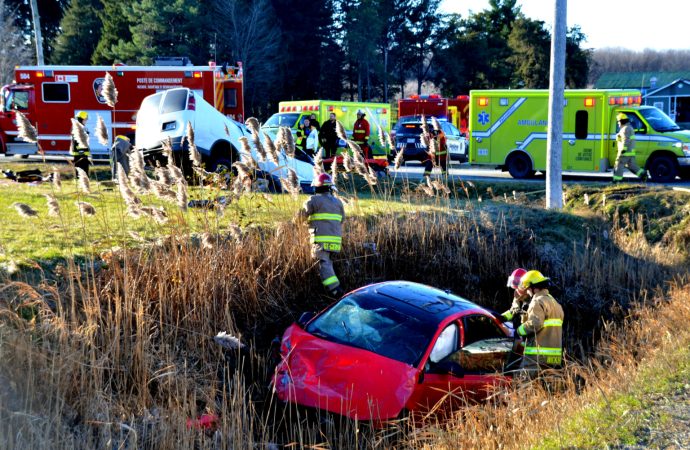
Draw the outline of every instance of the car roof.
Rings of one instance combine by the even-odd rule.
[[[351,293],[353,295],[375,298],[377,302],[390,305],[394,309],[422,320],[437,325],[449,316],[464,312],[481,312],[490,314],[487,310],[472,302],[459,296],[450,293],[427,285],[408,281],[388,281],[365,286]]]

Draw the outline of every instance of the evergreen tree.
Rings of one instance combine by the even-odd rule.
[[[14,69],[16,65],[20,65],[27,64],[32,61],[33,54],[32,49],[27,43],[20,28],[16,24],[15,17],[12,13],[17,11],[11,11],[6,5],[5,0],[0,0],[0,35],[4,36],[0,44],[0,84],[4,85],[10,83],[14,78]]]
[[[89,64],[99,38],[102,24],[97,11],[101,6],[100,0],[72,0],[60,23],[61,33],[55,38],[54,51],[50,59],[50,63],[65,65],[84,65]]]
[[[126,0],[110,1],[102,0],[103,7],[99,15],[103,24],[101,35],[91,60],[95,64],[111,64],[117,62],[123,62],[122,55],[117,53],[116,49],[132,39],[132,35],[130,29],[131,18],[133,13],[133,8],[134,0]]]
[[[200,13],[200,0],[142,0],[132,4],[131,13],[128,17],[137,18],[129,27],[132,37],[131,41],[119,40],[117,44],[111,47],[113,57],[128,63],[152,64],[156,56],[187,56],[196,64],[204,64],[208,61],[210,54],[209,35],[203,31],[208,29],[205,16]]]
[[[550,54],[551,38],[550,34],[545,28],[544,22],[521,17],[514,21],[508,39],[508,46],[513,54],[507,59],[514,68],[511,79],[510,86],[520,88],[548,88],[549,84],[550,64]]]
[[[583,49],[582,45],[586,38],[578,25],[569,30],[566,40],[566,88],[586,88],[588,81],[588,74],[590,69],[592,58],[592,49]]]

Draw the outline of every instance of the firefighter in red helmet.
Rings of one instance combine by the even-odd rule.
[[[340,252],[342,247],[342,222],[346,218],[342,201],[334,196],[332,191],[334,188],[331,176],[326,173],[321,173],[313,182],[315,192],[305,203],[300,213],[301,217],[308,220],[312,246],[312,254],[319,262],[320,277],[323,285],[334,297],[338,298],[344,294],[340,282],[334,271],[332,259],[333,254]]]
[[[529,299],[528,293],[520,288],[520,283],[521,279],[527,272],[527,270],[522,268],[517,268],[510,275],[506,285],[514,290],[514,294],[512,303],[510,309],[501,314],[498,318],[501,322],[512,321],[516,329],[519,326],[525,313],[524,307]]]

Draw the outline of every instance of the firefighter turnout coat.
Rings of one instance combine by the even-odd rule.
[[[329,192],[313,194],[305,203],[301,214],[308,217],[313,256],[319,260],[319,270],[322,283],[327,290],[334,291],[341,285],[334,271],[331,253],[341,252],[342,246],[342,223],[345,217],[344,207],[341,201]]]
[[[370,127],[369,123],[365,118],[361,118],[356,120],[353,127],[353,141],[360,145],[367,143],[370,136]]]
[[[524,354],[522,365],[522,369],[537,369],[541,366],[560,366],[562,362],[562,329],[564,314],[561,306],[549,293],[547,289],[537,291],[532,298],[528,307],[526,319],[518,329],[518,334],[526,338]]]

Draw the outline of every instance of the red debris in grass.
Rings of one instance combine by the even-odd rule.
[[[219,417],[215,414],[204,414],[195,419],[188,418],[186,424],[188,429],[193,428],[199,430],[213,430],[217,428],[219,423]]]

